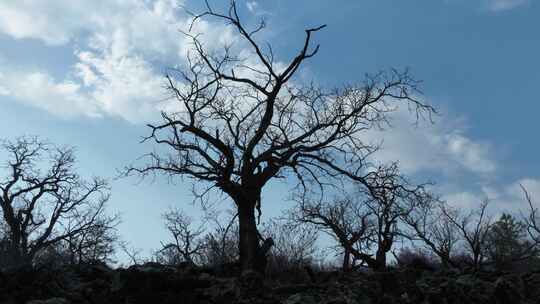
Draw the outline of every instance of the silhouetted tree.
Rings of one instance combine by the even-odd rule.
[[[239,228],[239,252],[242,269],[261,271],[271,240],[259,240],[256,211],[260,212],[262,188],[275,177],[295,176],[303,187],[310,181],[323,187],[345,177],[364,182],[364,159],[377,148],[360,138],[363,133],[386,122],[388,113],[394,111],[399,101],[406,101],[419,116],[434,110],[413,97],[418,85],[408,73],[395,71],[368,76],[362,85],[328,91],[311,85],[305,86],[293,79],[305,61],[318,54],[319,46],[312,47],[312,35],[325,27],[308,28],[301,48],[293,59],[284,64],[276,62],[271,47],[258,42],[256,36],[265,26],[264,22],[252,29],[247,28],[240,17],[234,0],[227,13],[214,11],[208,4],[205,13],[194,15],[193,22],[206,17],[212,17],[225,22],[237,31],[239,38],[250,50],[235,53],[233,46],[226,46],[222,52],[212,51],[195,34],[185,33],[193,42],[194,52],[189,53],[186,68],[172,70],[167,76],[168,88],[178,103],[177,109],[163,112],[161,123],[149,125],[151,133],[145,140],[152,140],[161,147],[148,155],[149,163],[144,166],[131,168],[128,172],[149,173],[160,172],[173,176],[187,176],[227,194],[234,203],[238,212]],[[200,193],[209,193],[207,188]]]
[[[518,261],[529,258],[536,255],[538,251],[536,244],[526,239],[527,234],[526,225],[525,223],[519,221],[509,214],[504,213],[497,221],[493,223],[489,232],[488,237],[489,245],[487,249],[487,255],[490,262],[494,263],[497,268],[501,269],[510,267],[512,262]]]
[[[314,225],[318,229],[333,238],[339,245],[343,253],[342,270],[349,271],[357,259],[364,261],[371,261],[371,257],[367,253],[370,248],[370,244],[373,237],[373,224],[369,218],[369,214],[364,210],[361,202],[347,197],[342,199],[336,199],[329,202],[306,200],[299,201],[298,209],[293,209],[292,214],[296,221],[307,224]]]
[[[11,260],[10,262],[9,257],[11,256],[10,249],[10,245],[11,243],[9,237],[9,231],[7,225],[3,219],[3,216],[0,222],[0,269],[3,269],[9,266],[10,266]]]
[[[422,250],[422,248],[407,248],[409,247],[399,250],[398,254],[394,254],[398,266],[403,267],[410,267],[415,268],[428,269],[432,270],[437,268],[438,264],[435,257],[432,253],[428,251]]]
[[[105,205],[109,198],[107,182],[99,177],[87,182],[74,172],[75,159],[71,148],[60,147],[49,144],[32,137],[22,137],[12,141],[3,141],[1,147],[8,157],[4,166],[3,177],[0,181],[0,205],[7,230],[10,264],[14,266],[29,265],[40,251],[73,237],[79,237],[85,233],[90,233],[101,224],[99,220],[103,214]]]
[[[193,223],[192,219],[179,209],[171,209],[163,214],[163,218],[165,222],[165,227],[173,239],[173,242],[162,244],[162,249],[159,250],[157,254],[158,260],[166,264],[175,265],[182,262],[195,263],[195,260],[200,257],[204,246],[202,238],[204,232],[203,223],[197,227],[193,227]]]
[[[389,166],[381,167],[367,178],[367,186],[362,188],[363,193],[366,198],[366,207],[374,224],[375,230],[374,235],[375,255],[375,259],[369,262],[370,266],[376,269],[382,269],[386,267],[387,261],[387,255],[396,241],[407,236],[402,229],[402,221],[410,215],[415,209],[420,208],[431,198],[431,194],[426,191],[424,184],[420,185],[413,185],[399,173],[397,164],[393,164]]]
[[[84,264],[98,262],[108,263],[113,262],[113,257],[120,238],[117,232],[116,228],[120,222],[119,214],[110,216],[102,212],[93,221],[95,222],[87,229],[83,229],[80,233],[72,234],[68,234],[66,238],[60,242],[61,250],[67,257],[70,264]],[[69,226],[77,223],[77,221],[67,221],[68,231],[72,230]]]
[[[412,212],[426,202],[430,195],[426,190],[424,185],[413,185],[400,174],[396,164],[386,166],[381,166],[366,176],[354,199],[336,200],[328,204],[316,203],[301,201],[298,220],[316,225],[332,235],[342,247],[344,251],[343,269],[348,269],[350,265],[350,256],[374,269],[384,269],[387,263],[386,254],[391,251],[392,247],[397,240],[406,236],[400,224]],[[370,252],[375,250],[375,258]]]
[[[457,226],[452,223],[447,216],[443,213],[442,208],[446,208],[448,213],[454,212],[448,209],[443,202],[433,197],[429,198],[424,203],[419,205],[410,213],[404,217],[404,223],[411,227],[411,232],[407,237],[414,241],[419,241],[441,260],[443,267],[453,266],[457,268],[457,264],[452,261],[452,256],[460,240],[460,235]]]
[[[136,247],[132,246],[129,242],[125,241],[121,241],[120,243],[119,241],[119,247],[124,254],[129,258],[131,265],[141,265],[148,262],[151,262],[152,260],[142,255],[143,249],[141,248]]]
[[[486,257],[487,249],[489,245],[489,234],[492,224],[492,220],[486,211],[489,204],[487,200],[486,200],[481,203],[477,209],[474,209],[467,213],[448,207],[442,209],[444,215],[457,229],[462,240],[464,241],[466,253],[470,255],[471,264],[475,269],[479,269],[483,263]]]
[[[207,217],[208,221],[214,224],[213,230],[206,234],[203,241],[204,242],[203,249],[201,256],[202,264],[214,267],[222,268],[226,265],[229,265],[237,263],[239,258],[238,251],[239,242],[238,237],[238,225],[236,221],[237,214],[233,214],[230,218],[222,219],[220,218],[218,213],[208,214]]]
[[[274,245],[270,252],[270,259],[269,263],[270,273],[277,273],[285,271],[302,271],[304,267],[310,267],[316,250],[317,232],[313,227],[298,225],[294,223],[281,220],[272,219],[263,224],[261,234],[270,237],[274,240]]]
[[[525,217],[524,215],[524,221],[526,225],[526,229],[530,237],[535,244],[540,244],[540,217],[539,213],[538,208],[535,207],[531,197],[526,188],[522,185],[520,185],[523,192],[529,208],[529,211]]]

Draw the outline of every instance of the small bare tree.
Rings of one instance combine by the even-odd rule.
[[[165,222],[165,227],[173,239],[173,242],[166,244],[162,244],[162,249],[159,250],[157,256],[159,260],[169,264],[175,265],[183,262],[194,263],[200,256],[202,252],[203,246],[202,236],[204,232],[204,223],[194,228],[192,219],[179,209],[171,209],[163,214],[163,218]]]
[[[120,217],[118,214],[110,216],[104,213],[97,215],[94,221],[94,225],[84,230],[77,234],[70,234],[60,243],[61,249],[68,259],[70,264],[85,264],[99,262],[108,263],[113,261],[112,259],[120,239],[116,228],[120,222]],[[70,226],[77,225],[77,221],[82,220],[78,218],[75,222],[71,221],[66,225]],[[67,230],[73,230],[69,228]]]
[[[364,261],[371,261],[371,257],[366,253],[369,249],[373,231],[373,224],[369,219],[369,214],[364,211],[360,202],[348,198],[343,199],[336,199],[328,203],[305,200],[299,201],[298,209],[294,209],[290,212],[295,221],[306,224],[313,225],[318,229],[333,238],[339,245],[343,253],[343,257],[342,270],[349,271],[357,259]]]
[[[333,236],[343,248],[344,254],[343,269],[348,269],[350,256],[374,269],[384,269],[387,263],[386,254],[391,251],[392,247],[397,240],[406,236],[399,225],[402,220],[426,201],[429,194],[425,190],[425,185],[412,185],[399,173],[396,163],[386,166],[381,166],[372,171],[367,175],[355,195],[355,199],[337,200],[325,206],[321,203],[315,204],[301,202],[299,212],[301,221],[319,226]],[[370,252],[375,250],[375,258]]]
[[[270,253],[273,265],[277,268],[284,269],[300,269],[305,266],[309,266],[316,250],[317,231],[313,227],[297,225],[283,220],[271,219],[262,226],[261,233],[274,239],[274,245]]]
[[[522,185],[520,185],[523,192],[529,208],[529,211],[526,216],[523,216],[527,231],[530,237],[535,244],[540,244],[540,215],[537,207],[535,207],[531,197],[529,193],[526,188]]]
[[[238,251],[238,235],[237,214],[232,214],[231,217],[224,220],[220,219],[218,212],[213,214],[207,214],[207,219],[214,224],[214,229],[204,236],[204,243],[202,257],[202,264],[215,267],[222,267],[229,264],[237,263],[239,258]]]
[[[492,220],[486,211],[490,201],[486,200],[481,203],[477,209],[473,209],[469,213],[465,214],[449,207],[443,208],[442,211],[444,215],[457,229],[459,231],[460,237],[465,242],[465,248],[471,259],[471,264],[475,269],[479,269],[482,265],[486,256],[486,251],[489,240],[489,234],[492,224]]]
[[[386,267],[388,254],[397,240],[407,237],[400,224],[406,218],[415,210],[422,207],[422,205],[429,201],[431,194],[426,191],[425,184],[413,185],[404,177],[400,174],[396,162],[390,165],[381,167],[376,170],[367,178],[367,187],[360,188],[366,199],[366,207],[374,224],[374,242],[376,247],[375,256],[369,263],[374,269],[382,269]]]
[[[0,204],[3,218],[7,226],[11,264],[15,266],[30,265],[37,253],[46,248],[72,237],[78,236],[94,229],[100,224],[98,220],[109,198],[109,188],[105,180],[98,178],[88,181],[84,180],[75,173],[75,159],[71,148],[58,147],[44,142],[32,137],[23,137],[13,141],[4,141],[1,146],[8,158],[3,166],[4,176],[0,182]]]
[[[404,217],[404,223],[408,225],[411,229],[411,233],[409,234],[409,238],[414,241],[420,241],[434,254],[439,257],[444,268],[450,266],[454,267],[458,266],[452,261],[452,256],[460,239],[460,235],[457,228],[442,211],[444,207],[449,212],[453,212],[443,205],[446,203],[434,198],[432,198],[415,208],[408,216]]]
[[[159,151],[168,149],[169,153],[150,152],[147,165],[131,167],[128,172],[137,172],[143,175],[160,172],[173,176],[188,176],[207,186],[201,193],[209,193],[207,188],[215,188],[224,193],[233,201],[238,212],[239,228],[239,252],[242,269],[263,272],[264,260],[272,240],[259,240],[256,211],[260,216],[262,190],[269,181],[277,177],[294,176],[302,186],[311,181],[322,187],[334,184],[344,177],[364,182],[365,157],[377,148],[361,138],[363,133],[386,122],[389,112],[395,111],[399,102],[407,102],[417,115],[429,114],[434,110],[415,98],[418,83],[406,72],[393,71],[369,76],[362,85],[333,90],[327,90],[295,81],[294,77],[306,61],[318,54],[319,46],[312,46],[312,36],[326,26],[307,29],[299,51],[287,64],[276,63],[272,48],[257,41],[256,35],[266,26],[263,22],[251,30],[243,23],[235,2],[231,1],[229,12],[221,13],[214,10],[207,4],[205,13],[194,15],[193,22],[206,18],[215,18],[231,26],[239,35],[239,39],[249,50],[236,53],[230,44],[221,52],[209,51],[198,35],[189,32],[184,33],[193,40],[194,51],[188,55],[188,63],[185,69],[171,71],[167,77],[169,90],[178,102],[178,110],[163,112],[161,123],[149,125],[151,132],[146,141],[151,140],[162,147]]]

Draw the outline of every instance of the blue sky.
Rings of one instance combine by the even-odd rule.
[[[452,204],[465,208],[473,206],[487,196],[491,199],[496,210],[514,210],[523,204],[518,186],[521,182],[540,200],[540,143],[538,139],[540,105],[537,89],[540,84],[540,2],[533,0],[422,0],[412,1],[366,0],[358,1],[286,0],[261,1],[238,1],[247,23],[266,18],[269,28],[259,37],[272,43],[279,61],[287,61],[300,45],[304,28],[324,24],[329,26],[314,37],[321,45],[320,53],[301,71],[302,78],[330,87],[361,82],[364,74],[392,67],[401,68],[409,67],[417,79],[423,80],[423,99],[437,107],[442,115],[435,117],[435,125],[423,122],[416,129],[406,111],[398,111],[393,117],[393,129],[369,134],[373,140],[385,139],[379,161],[399,160],[404,172],[418,179],[435,181],[437,190]],[[154,121],[163,106],[163,72],[167,68],[181,63],[189,46],[177,29],[185,28],[187,19],[179,5],[197,10],[201,4],[195,1],[145,0],[71,1],[65,0],[0,0],[0,138],[11,138],[25,134],[36,134],[57,143],[75,145],[82,174],[114,177],[121,168],[153,148],[139,143],[140,137],[148,133],[145,123]],[[155,182],[137,183],[137,179],[114,180],[110,209],[124,214],[120,234],[134,246],[148,250],[159,246],[159,241],[166,239],[159,216],[170,205],[180,206],[196,216],[199,208],[191,204],[190,184],[179,180],[172,184],[158,177]],[[219,47],[220,43],[234,41],[236,34],[222,24],[206,21],[194,29],[203,33],[209,47]],[[287,184],[273,184],[264,192],[263,211],[270,215],[277,214],[284,203]],[[226,1],[211,1],[217,8],[226,5]]]

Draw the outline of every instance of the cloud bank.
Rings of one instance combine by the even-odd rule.
[[[188,19],[176,0],[158,0],[150,3],[136,0],[110,1],[78,1],[60,0],[52,3],[36,0],[6,1],[0,3],[0,31],[14,39],[37,39],[46,45],[70,48],[78,60],[63,79],[55,79],[47,71],[5,64],[0,69],[1,74],[16,74],[21,81],[10,81],[5,78],[0,79],[1,94],[10,96],[24,103],[44,109],[61,116],[87,116],[94,117],[108,115],[116,116],[135,123],[152,119],[164,106],[163,74],[166,68],[182,64],[190,45],[186,37],[178,31],[188,26]],[[203,40],[212,47],[232,41],[233,35],[227,27],[200,21],[194,29],[194,33],[204,33]]]

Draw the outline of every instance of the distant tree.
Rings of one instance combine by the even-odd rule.
[[[7,154],[3,175],[0,181],[0,205],[7,230],[7,236],[10,265],[15,266],[30,265],[39,252],[68,239],[81,236],[94,230],[101,224],[100,219],[104,213],[105,205],[109,198],[109,188],[105,180],[98,178],[88,181],[83,180],[75,171],[75,159],[73,153],[73,149],[52,145],[33,137],[22,137],[12,141],[3,141],[1,145],[2,150]]]
[[[423,250],[422,248],[408,248],[408,247],[400,250],[398,253],[394,255],[396,259],[397,265],[401,267],[413,267],[425,269],[433,269],[437,268],[438,264],[435,256],[431,252]]]
[[[457,267],[457,264],[451,259],[454,253],[460,240],[460,234],[456,225],[452,223],[442,210],[445,207],[448,213],[453,213],[453,211],[448,209],[444,202],[434,197],[430,197],[423,204],[419,204],[413,211],[403,218],[406,225],[411,229],[408,238],[414,241],[419,241],[440,259],[443,267]]]
[[[325,27],[323,26],[307,29],[305,38],[296,56],[286,64],[276,63],[271,46],[257,42],[256,36],[265,26],[264,22],[252,29],[247,28],[240,17],[234,0],[227,13],[216,12],[207,4],[206,12],[194,16],[193,23],[204,17],[212,17],[224,22],[238,32],[240,41],[249,47],[251,52],[236,53],[230,44],[222,52],[210,51],[196,34],[186,33],[192,40],[195,52],[188,54],[188,67],[180,70],[176,69],[167,75],[168,88],[178,103],[178,109],[162,112],[162,122],[149,125],[152,133],[146,138],[161,146],[157,151],[148,155],[149,163],[141,167],[132,167],[128,172],[137,172],[144,175],[153,172],[160,172],[173,176],[187,176],[227,194],[237,207],[239,224],[239,252],[242,269],[261,271],[270,240],[259,240],[256,211],[260,214],[262,189],[271,180],[278,177],[294,176],[304,186],[311,181],[321,186],[337,183],[343,177],[364,182],[364,158],[377,148],[360,136],[368,130],[386,123],[389,113],[396,110],[399,102],[407,102],[417,115],[430,114],[434,109],[415,98],[418,83],[406,72],[393,71],[369,76],[363,85],[333,90],[327,90],[295,81],[294,77],[306,61],[317,54],[319,46],[312,47],[312,35]]]
[[[367,179],[369,186],[362,188],[366,199],[366,207],[375,225],[374,241],[375,249],[375,259],[368,262],[374,269],[385,269],[387,262],[387,255],[391,250],[396,241],[407,236],[402,227],[402,222],[414,211],[430,200],[431,194],[427,192],[424,184],[420,185],[412,185],[405,177],[401,175],[396,164],[380,168]]]
[[[230,218],[221,219],[218,213],[208,214],[206,216],[209,222],[214,224],[214,228],[204,236],[203,243],[204,243],[201,258],[201,264],[218,268],[237,263],[239,258],[238,251],[239,242],[238,237],[238,225],[236,221],[237,215],[233,214]]]
[[[373,237],[373,224],[369,218],[370,214],[365,211],[359,201],[348,198],[338,199],[327,202],[307,200],[301,200],[297,209],[293,209],[291,213],[297,222],[312,225],[321,231],[327,234],[331,237],[338,243],[343,255],[342,269],[346,271],[350,270],[354,265],[357,260],[364,261],[371,261],[371,257],[368,253]]]
[[[465,251],[470,257],[470,265],[476,269],[479,269],[482,265],[484,263],[489,245],[489,235],[492,224],[492,218],[487,214],[487,209],[489,202],[485,200],[476,208],[467,213],[448,207],[443,208],[442,211],[447,220],[457,228],[460,238],[464,241],[465,247]]]
[[[119,241],[119,247],[121,250],[126,256],[130,261],[131,265],[141,265],[145,263],[153,261],[151,259],[147,257],[142,255],[143,249],[141,248],[136,247],[132,246],[129,242],[125,241],[121,241],[120,243]],[[158,261],[159,263],[159,258]]]
[[[524,221],[526,225],[526,229],[530,237],[535,244],[540,244],[540,216],[539,209],[535,206],[529,193],[526,188],[522,185],[520,185],[523,192],[529,208],[529,211],[525,217],[524,215]]]
[[[510,264],[513,262],[528,258],[537,253],[537,249],[535,245],[526,239],[527,233],[526,224],[516,219],[516,218],[509,214],[504,213],[497,221],[492,224],[488,237],[489,245],[487,249],[487,255],[490,262],[494,263],[496,267],[500,269],[511,266]]]
[[[202,253],[204,244],[202,238],[204,231],[202,224],[194,228],[192,219],[179,209],[171,209],[163,214],[163,218],[165,222],[165,227],[174,240],[166,244],[162,244],[162,248],[158,251],[157,256],[158,260],[166,264],[176,265],[182,262],[195,263]]]
[[[114,262],[113,258],[120,240],[120,237],[116,229],[121,220],[118,214],[110,216],[103,213],[94,219],[94,224],[90,227],[76,234],[70,234],[60,243],[61,249],[68,259],[70,264],[85,264],[98,262],[109,263]],[[68,221],[67,226],[75,224]],[[68,228],[68,231],[72,229]]]
[[[314,224],[332,235],[342,247],[344,251],[343,270],[350,268],[350,255],[354,261],[359,261],[366,264],[371,268],[380,270],[385,268],[387,264],[387,256],[398,239],[405,237],[405,233],[401,227],[401,223],[408,215],[425,202],[430,195],[426,190],[424,185],[413,185],[400,174],[396,164],[388,166],[382,166],[370,173],[365,179],[365,183],[355,195],[355,199],[336,200],[328,204],[301,201],[298,221]],[[370,253],[375,250],[375,257]]]
[[[263,224],[261,233],[274,239],[274,245],[270,252],[270,264],[277,269],[302,269],[302,267],[310,265],[316,250],[317,232],[313,227],[298,225],[294,223],[283,220],[272,219]]]

